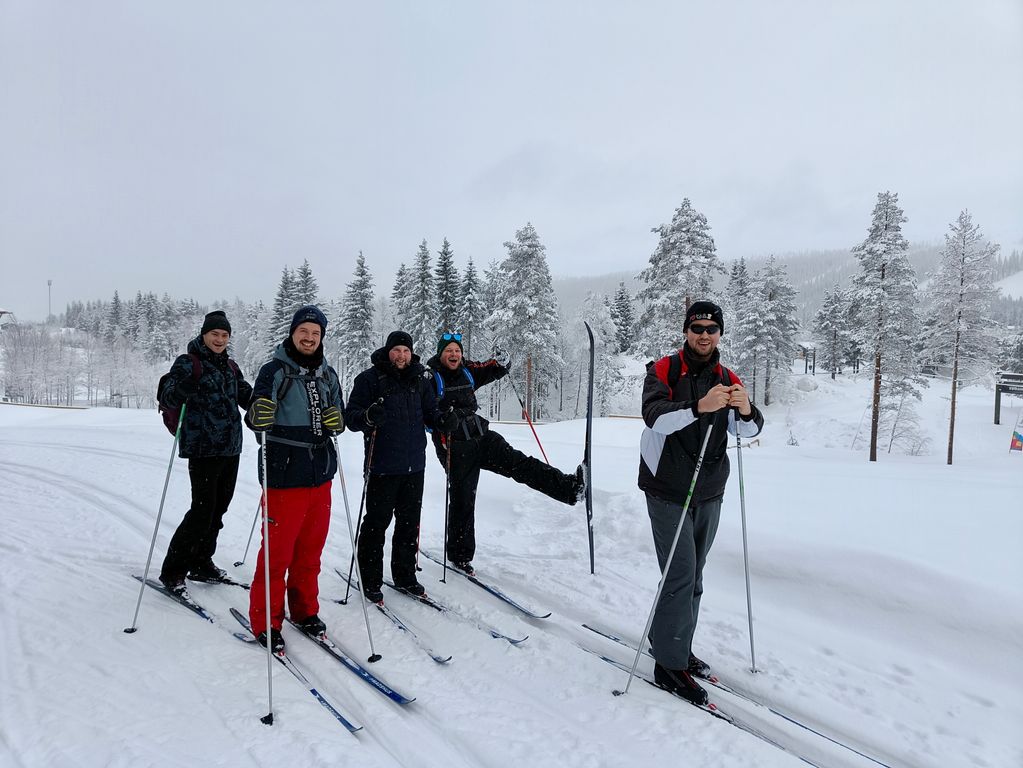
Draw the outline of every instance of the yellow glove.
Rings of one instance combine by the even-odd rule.
[[[338,407],[332,405],[321,411],[321,422],[326,429],[334,435],[341,434],[344,430],[344,422],[342,414]]]
[[[248,413],[248,420],[251,428],[255,431],[265,431],[271,429],[274,424],[277,406],[274,401],[264,397],[257,397],[251,404]]]

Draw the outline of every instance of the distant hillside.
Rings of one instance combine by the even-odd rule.
[[[780,254],[776,254],[777,260],[786,266],[789,278],[797,292],[796,300],[800,322],[806,327],[811,321],[823,299],[824,293],[837,283],[847,288],[859,265],[850,249]],[[633,272],[619,272],[591,276],[554,278],[553,283],[563,318],[576,313],[588,293],[594,292],[612,296],[623,280],[633,298],[645,285],[637,279],[640,269]],[[938,266],[941,246],[936,244],[910,246],[909,257],[921,283]],[[765,264],[769,256],[746,259],[750,272],[754,272]],[[716,281],[715,290],[719,293],[724,290],[727,280],[726,274]],[[729,270],[733,262],[728,259],[722,263]]]

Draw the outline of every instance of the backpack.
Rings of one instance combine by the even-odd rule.
[[[680,352],[674,352],[669,357],[669,369],[667,375],[667,384],[672,394],[681,374],[682,362]],[[718,364],[722,371],[722,378],[730,385],[734,383],[734,377],[731,371],[720,363]],[[654,365],[653,361],[648,365]]]
[[[176,435],[181,415],[182,405],[171,409],[160,402],[159,396],[170,376],[170,371],[159,378],[157,390],[158,411],[162,418],[164,425],[171,435]],[[201,379],[202,371],[202,363],[198,356],[192,353],[188,353],[192,366],[192,377],[197,383]],[[228,363],[230,368],[237,378],[240,372],[236,363],[229,359]]]

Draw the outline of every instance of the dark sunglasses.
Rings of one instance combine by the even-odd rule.
[[[447,332],[442,335],[442,340],[447,341],[456,341],[460,342],[462,339],[462,333],[453,333]]]
[[[689,330],[695,335],[701,335],[705,333],[709,335],[717,335],[721,330],[720,326],[716,324],[704,325],[696,325],[694,324],[689,326]]]

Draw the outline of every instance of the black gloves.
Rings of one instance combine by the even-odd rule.
[[[341,413],[337,406],[330,405],[321,412],[321,420],[324,427],[333,435],[341,434],[344,430],[344,421]]]
[[[382,402],[378,400],[368,407],[365,412],[365,418],[367,425],[374,427],[382,420],[385,414],[385,410]]]
[[[459,426],[459,416],[451,409],[450,409],[442,415],[438,425],[441,431],[447,434],[451,433]]]
[[[277,406],[275,402],[265,397],[257,397],[253,401],[248,411],[248,418],[251,428],[255,431],[260,432],[268,430],[274,425]]]
[[[175,390],[177,395],[183,401],[187,400],[188,398],[197,394],[199,388],[199,384],[197,380],[191,376],[179,382]]]

